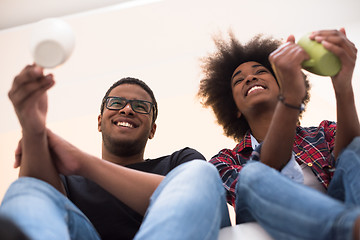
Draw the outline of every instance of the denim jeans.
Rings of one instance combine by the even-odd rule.
[[[9,188],[3,199],[0,209],[0,214],[9,218],[29,237],[34,240],[61,240],[70,239],[87,240],[100,239],[95,229],[85,215],[66,197],[46,182],[34,178],[26,177],[21,177],[13,183]]]
[[[156,190],[151,198],[151,202],[142,224],[138,233],[134,239],[154,240],[165,239],[177,240],[190,239],[203,240],[218,239],[219,230],[223,227],[230,226],[230,222],[228,210],[226,203],[226,192],[223,186],[217,170],[213,165],[207,162],[195,160],[181,165],[169,173]]]
[[[236,207],[237,223],[256,221],[263,227],[276,239],[284,239],[288,240],[295,239],[352,239],[353,229],[355,221],[360,215],[360,137],[356,137],[352,142],[340,155],[336,164],[336,170],[329,186],[327,194],[324,194],[301,184],[296,183],[285,177],[275,170],[259,162],[251,161],[240,171],[236,191],[237,196],[236,203]]]
[[[151,198],[151,202],[141,228],[135,238],[140,239],[217,239],[220,227],[229,226],[230,222],[225,197],[225,191],[218,173],[214,166],[204,161],[196,160],[181,165],[170,172],[162,182]],[[38,179],[26,177],[22,177],[13,183],[8,190],[0,207],[0,214],[11,219],[32,239],[57,239],[61,240],[68,239],[84,239],[88,240],[100,238],[90,222],[86,217],[72,202],[50,185]]]

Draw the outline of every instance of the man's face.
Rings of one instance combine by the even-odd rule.
[[[156,128],[156,124],[152,123],[153,113],[153,108],[149,114],[143,114],[135,112],[129,102],[125,107],[119,110],[108,110],[105,105],[103,114],[98,117],[98,130],[102,132],[103,144],[107,150],[116,155],[123,156],[130,156],[144,151],[147,140],[153,138]],[[135,84],[121,84],[113,89],[108,96],[125,98],[129,100],[143,100],[152,102],[150,95],[142,88]]]
[[[250,111],[257,111],[260,107],[265,106],[271,104],[276,104],[279,93],[279,88],[277,84],[276,80],[270,71],[262,65],[256,62],[250,61],[252,62],[246,62],[238,66],[234,72],[232,78],[231,84],[233,97],[238,109],[238,116],[239,118],[242,114],[246,116]]]

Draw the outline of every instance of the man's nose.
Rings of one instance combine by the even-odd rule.
[[[125,107],[120,110],[121,115],[122,114],[129,115],[134,115],[134,112],[132,108],[130,103],[127,103]]]

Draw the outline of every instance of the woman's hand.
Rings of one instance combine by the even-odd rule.
[[[354,44],[346,37],[346,33],[344,27],[339,30],[329,30],[315,31],[310,35],[310,39],[314,40],[320,43],[328,50],[335,54],[340,60],[342,65],[339,73],[332,77],[333,86],[336,94],[344,92],[351,89],[352,91],[352,86],[351,82],[357,56],[357,50]]]
[[[280,93],[284,96],[288,103],[295,105],[300,105],[306,94],[306,90],[304,77],[301,68],[301,63],[309,58],[308,54],[299,46],[295,43],[295,39],[293,35],[290,35],[287,40],[288,41],[270,54],[269,59],[270,63],[271,63],[277,79],[280,86]]]

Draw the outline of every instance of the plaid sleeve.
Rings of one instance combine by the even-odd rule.
[[[227,201],[233,206],[235,206],[235,188],[238,178],[238,174],[240,170],[241,170],[243,166],[237,161],[237,157],[235,152],[231,150],[227,149],[225,149],[220,151],[217,155],[212,158],[209,162],[213,164],[217,169],[223,182],[223,186],[227,191]]]

